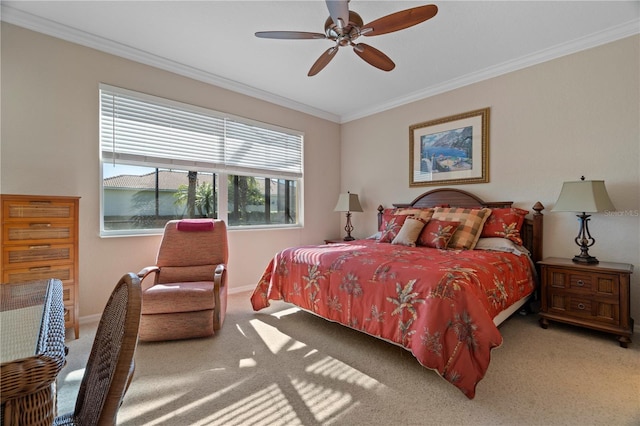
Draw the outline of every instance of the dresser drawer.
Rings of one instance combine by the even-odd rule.
[[[74,326],[76,320],[74,306],[70,305],[66,305],[65,304],[64,309],[65,328],[69,328]]]
[[[73,284],[69,285],[63,285],[63,302],[65,306],[70,305],[71,305],[72,308],[75,303],[75,286],[76,285]]]
[[[35,266],[63,264],[75,261],[74,248],[74,244],[35,244],[26,246],[3,247],[3,263],[5,268],[19,267],[23,267],[27,268]]]
[[[21,221],[32,219],[46,219],[49,221],[73,221],[75,213],[75,204],[73,201],[51,200],[6,200],[3,204],[3,218],[4,222]]]
[[[4,269],[3,272],[2,283],[14,283],[53,278],[56,278],[62,281],[64,285],[74,283],[76,279],[74,275],[74,266],[71,262],[66,264],[56,265],[45,264],[36,266],[17,268]]]
[[[59,222],[44,220],[24,222],[14,222],[6,223],[3,227],[3,244],[35,244],[43,242],[52,243],[73,243],[75,239],[75,225],[70,222]]]

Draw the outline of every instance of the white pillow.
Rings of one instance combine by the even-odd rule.
[[[506,252],[513,253],[517,255],[530,255],[530,252],[524,247],[516,244],[512,241],[508,239],[504,238],[480,238],[479,239],[475,247],[475,249]]]
[[[382,232],[380,231],[379,231],[374,234],[366,238],[367,239],[379,240],[381,237]]]

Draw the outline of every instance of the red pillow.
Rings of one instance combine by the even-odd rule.
[[[178,231],[192,232],[207,231],[211,231],[214,227],[214,223],[213,219],[183,219],[178,221],[176,227]]]
[[[408,216],[407,215],[403,215],[383,214],[383,218],[380,231],[381,231],[381,236],[378,242],[383,243],[391,243],[396,236],[399,232],[401,228]]]
[[[460,222],[456,221],[433,220],[433,219],[426,224],[417,240],[417,245],[440,249],[446,249],[450,240],[460,224]]]
[[[517,208],[500,208],[493,209],[491,214],[486,221],[482,230],[481,237],[486,238],[496,237],[508,239],[519,245],[523,244],[520,233],[525,217],[530,211]]]

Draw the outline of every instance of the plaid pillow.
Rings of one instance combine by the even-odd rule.
[[[418,218],[422,220],[426,223],[430,220],[433,214],[434,208],[397,208],[393,214],[398,215],[409,215]]]
[[[461,222],[449,243],[449,248],[460,249],[466,249],[470,250],[474,248],[482,232],[483,226],[485,222],[491,213],[491,209],[485,208],[480,209],[458,208],[443,208],[439,207],[434,210],[433,219],[437,220],[454,221]]]

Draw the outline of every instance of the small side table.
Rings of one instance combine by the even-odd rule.
[[[325,244],[338,244],[348,242],[346,241],[345,241],[341,238],[336,238],[334,239],[326,239],[324,240]]]
[[[630,276],[633,271],[633,265],[624,263],[601,262],[596,264],[580,264],[564,258],[547,258],[537,263],[541,266],[541,299],[540,324],[542,328],[547,328],[550,320],[589,328],[617,335],[621,347],[627,348],[633,333],[633,320],[630,316]]]

